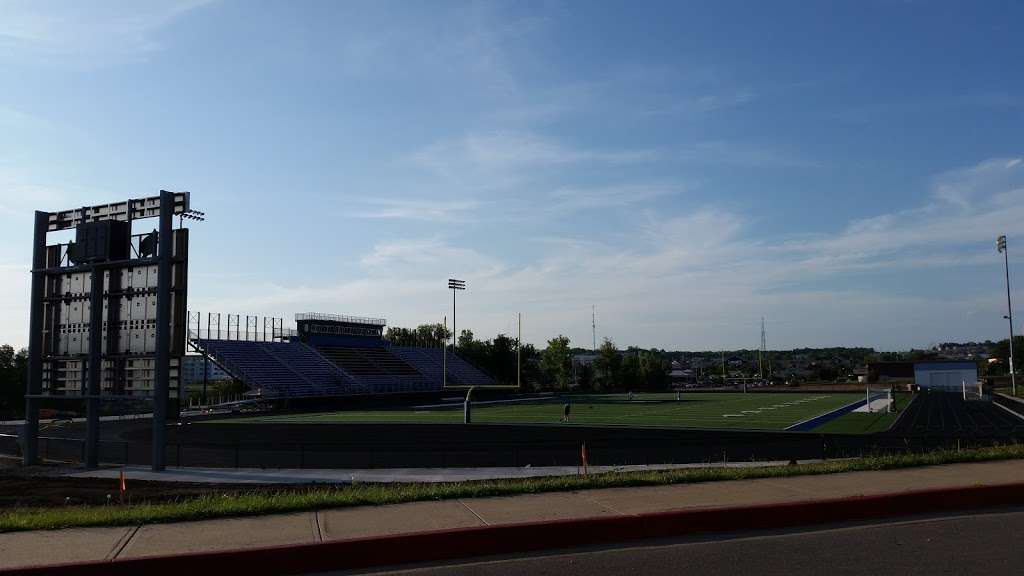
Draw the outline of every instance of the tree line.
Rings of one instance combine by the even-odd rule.
[[[610,339],[605,339],[593,361],[573,363],[573,356],[584,350],[572,348],[569,337],[560,335],[547,341],[547,346],[541,350],[529,343],[524,343],[519,351],[520,380],[524,388],[535,390],[566,390],[572,388],[591,391],[608,390],[665,390],[669,384],[670,359],[665,352],[631,347],[621,352]],[[491,339],[477,339],[472,330],[462,329],[458,337],[456,353],[490,375],[500,384],[513,385],[517,384],[517,355],[518,339],[501,333]],[[394,345],[407,346],[441,347],[452,333],[440,324],[426,324],[413,328],[389,327],[384,338]]]
[[[16,351],[12,346],[5,344],[0,346],[0,417],[9,418],[22,416],[24,412],[24,396],[26,388],[27,364],[27,349]]]

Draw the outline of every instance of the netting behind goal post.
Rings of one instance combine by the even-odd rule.
[[[972,382],[962,381],[961,388],[962,396],[964,401],[976,401],[985,399],[983,391],[983,383],[980,381]]]
[[[892,387],[875,387],[867,386],[865,389],[865,407],[864,411],[871,413],[890,412],[895,412],[894,396]]]

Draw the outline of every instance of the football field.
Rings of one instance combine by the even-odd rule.
[[[552,398],[474,402],[472,413],[473,423],[530,424],[560,424],[565,403],[570,404],[570,425],[635,426],[781,430],[863,399],[863,395],[855,393],[782,393],[684,392],[680,401],[674,393],[654,394],[636,394],[631,401],[623,394],[576,395]],[[446,405],[427,405],[396,409],[360,410],[254,416],[219,421],[237,423],[460,423],[463,419],[462,403],[454,403]]]

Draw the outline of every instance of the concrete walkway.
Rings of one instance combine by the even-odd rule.
[[[422,502],[372,507],[359,507],[257,517],[109,528],[74,529],[0,534],[0,568],[233,549],[300,543],[311,543],[425,531],[552,520],[634,515],[653,512],[786,503],[858,496],[897,494],[911,490],[1004,485],[1019,482],[1024,478],[1024,460],[1015,460],[881,471],[637,488],[618,488],[559,493]]]
[[[574,475],[581,470],[574,466],[528,467],[436,468],[340,469],[296,469],[218,468],[168,467],[164,472],[154,472],[145,466],[129,466],[125,469],[128,481],[139,480],[182,482],[261,484],[345,483],[358,482],[388,483],[393,482],[426,483]],[[779,466],[787,465],[789,461],[767,461],[769,462],[703,463],[653,465],[593,466],[588,468],[589,473],[627,472],[692,468],[733,468]],[[73,477],[118,479],[121,467],[71,472],[65,475]],[[801,464],[818,463],[822,460],[800,460]]]

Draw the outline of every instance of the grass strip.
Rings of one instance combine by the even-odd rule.
[[[619,487],[633,487],[837,473],[884,470],[945,464],[1002,460],[1024,458],[1024,445],[1009,445],[956,451],[952,450],[876,456],[804,465],[738,468],[698,468],[650,471],[615,472],[582,476],[565,476],[423,484],[405,484],[361,483],[312,489],[307,492],[257,492],[198,497],[174,503],[151,503],[135,505],[81,506],[11,509],[0,513],[0,532],[83,527],[118,526],[258,515],[368,505],[382,505],[418,501],[513,495]]]

